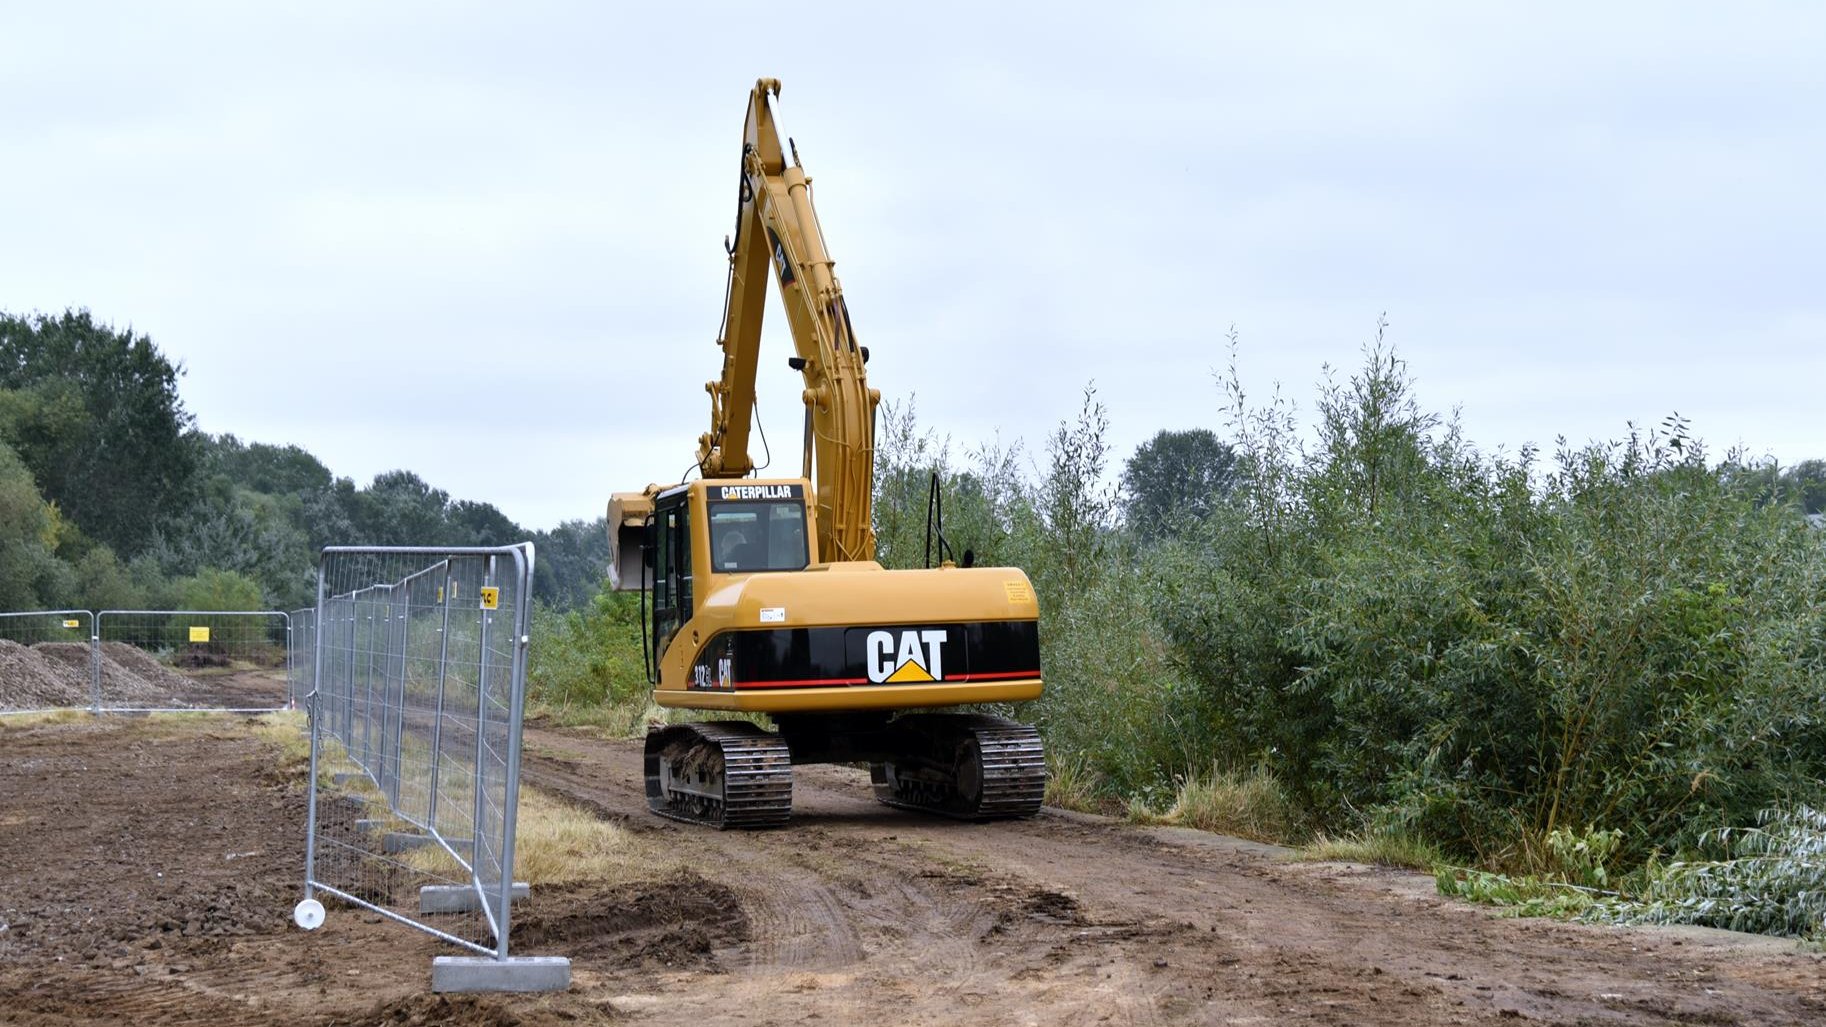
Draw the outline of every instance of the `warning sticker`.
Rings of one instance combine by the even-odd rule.
[[[481,601],[480,608],[486,610],[494,610],[498,608],[499,587],[482,587],[480,591]]]
[[[1011,604],[1025,604],[1033,602],[1033,594],[1030,587],[1024,582],[1008,581],[1004,583],[1006,599]]]
[[[192,643],[206,643],[210,641],[210,628],[206,626],[191,626],[188,630],[188,640]]]
[[[73,629],[80,627],[81,622],[76,619],[66,619],[62,622],[64,628]]]

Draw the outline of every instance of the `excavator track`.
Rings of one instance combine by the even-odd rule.
[[[889,806],[931,812],[967,821],[1031,817],[1040,810],[1046,783],[1046,766],[1042,741],[1035,728],[1000,718],[976,715],[918,714],[898,719],[895,725],[920,742],[917,749],[891,761],[871,763],[871,776],[877,799]]]
[[[723,829],[754,829],[784,825],[790,817],[792,798],[792,770],[788,747],[780,737],[742,720],[679,725],[649,730],[645,752],[646,787],[650,811],[671,819]]]

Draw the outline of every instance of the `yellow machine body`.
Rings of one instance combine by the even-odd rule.
[[[803,500],[811,488],[807,479],[698,480],[667,490],[616,496],[610,510],[617,528],[613,565],[627,578],[644,573],[655,600],[648,629],[658,661],[654,700],[663,706],[776,714],[921,708],[1037,698],[1042,688],[1038,659],[1037,604],[1030,582],[1020,569],[942,567],[920,570],[887,570],[874,561],[812,562],[809,547],[802,567],[791,557],[768,569],[732,567],[716,553],[720,508],[755,508],[755,500],[722,500],[729,489],[743,496],[776,494],[765,506],[803,505],[804,539],[816,540],[816,505]]]

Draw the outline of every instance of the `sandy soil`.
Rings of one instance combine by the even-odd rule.
[[[873,804],[862,773],[842,768],[799,768],[794,826],[760,834],[717,833],[662,821],[641,812],[638,745],[552,730],[528,730],[525,780],[626,823],[643,850],[663,854],[649,876],[619,885],[542,888],[515,913],[515,949],[573,958],[575,987],[564,996],[427,996],[430,958],[449,950],[413,931],[341,908],[309,935],[288,925],[300,878],[304,804],[301,783],[272,770],[272,753],[228,718],[0,727],[0,1024],[547,1024],[608,1021],[665,1024],[1440,1024],[1531,1021],[1564,1024],[1826,1024],[1826,961],[1780,942],[1711,932],[1599,928],[1510,919],[1434,897],[1429,878],[1355,866],[1289,864],[1268,848],[1182,831],[1143,829],[1052,811],[1023,824],[969,825],[931,820]]]

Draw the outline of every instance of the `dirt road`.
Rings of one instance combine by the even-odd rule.
[[[545,1024],[610,1021],[667,1024],[1438,1024],[1532,1021],[1566,1024],[1815,1024],[1826,1022],[1826,962],[1780,943],[1702,932],[1593,928],[1511,919],[1434,898],[1428,879],[1359,867],[1289,864],[1261,847],[1186,832],[1147,830],[1049,811],[1031,822],[977,826],[930,820],[875,805],[860,771],[800,767],[794,827],[760,834],[715,834],[645,815],[637,745],[548,729],[527,732],[525,780],[625,823],[654,868],[621,885],[539,889],[516,913],[515,948],[573,957],[575,986],[566,996],[445,998],[423,995],[436,942],[344,909],[310,935],[285,922],[297,892],[304,807],[299,782],[271,770],[271,752],[227,720],[173,723],[101,721],[0,731],[0,1023]]]

